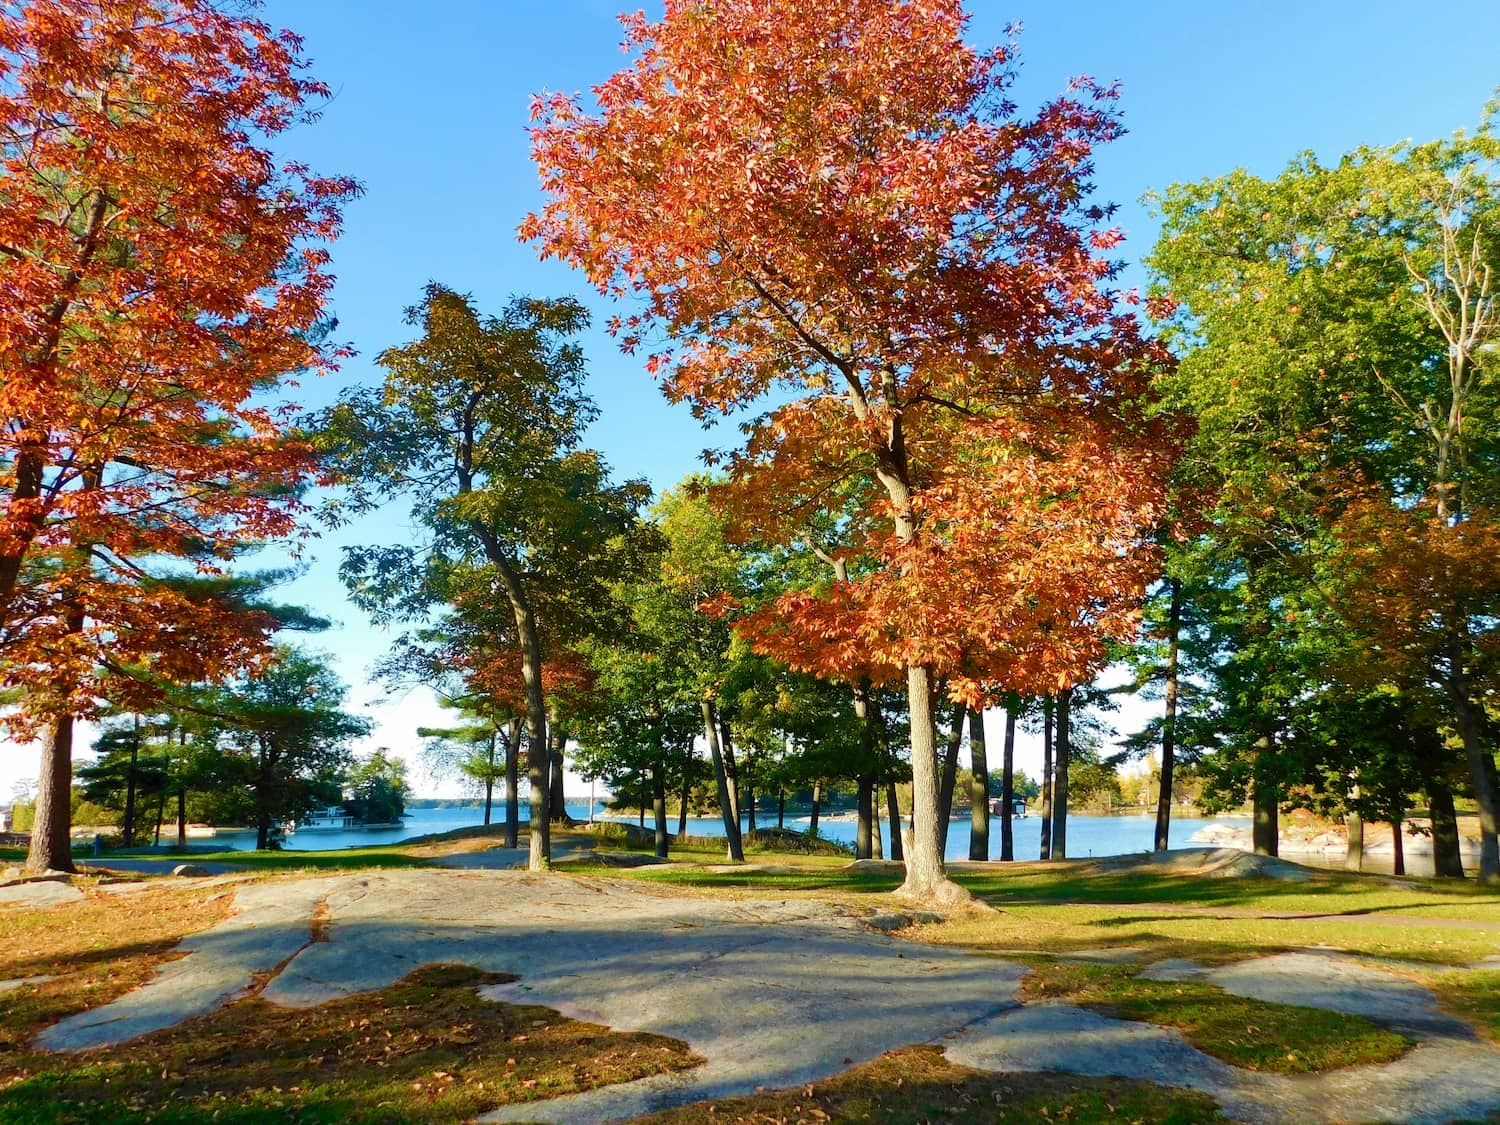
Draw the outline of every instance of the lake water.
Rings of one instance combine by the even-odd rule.
[[[483,822],[483,807],[421,808],[409,810],[402,828],[343,831],[304,831],[290,835],[284,845],[290,850],[323,850],[396,843],[416,837],[476,826]],[[1068,819],[1068,854],[1071,859],[1149,851],[1153,842],[1154,816],[1128,815],[1102,817],[1071,815]],[[1041,819],[1034,816],[1013,821],[1015,859],[1039,859]],[[1209,820],[1185,818],[1174,819],[1171,829],[1171,846],[1186,847],[1196,830],[1212,822],[1248,822],[1247,818],[1220,817]],[[945,855],[950,860],[968,859],[970,823],[967,817],[952,820]],[[853,845],[857,828],[854,819],[832,819],[820,818],[819,836]],[[254,848],[255,832],[224,829],[212,842],[219,847],[246,850]],[[688,832],[694,835],[723,836],[723,822],[718,818],[689,817]],[[569,815],[581,820],[588,817],[588,802],[567,802]],[[999,818],[991,817],[991,855],[999,857]],[[807,816],[787,816],[785,827],[806,832],[810,820]],[[882,819],[882,836],[885,852],[889,856],[889,825]],[[761,827],[775,826],[774,812],[757,820]],[[503,822],[503,804],[494,809],[494,822]],[[608,818],[635,823],[637,818],[610,814]],[[521,820],[527,820],[526,802],[521,803]],[[669,818],[669,829],[676,832],[676,816]],[[200,848],[209,841],[194,841]],[[653,825],[648,813],[647,826]]]

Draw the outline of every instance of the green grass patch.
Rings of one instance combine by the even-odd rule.
[[[1438,995],[1441,1004],[1449,1013],[1472,1023],[1480,1032],[1493,1042],[1500,1043],[1500,970],[1452,972],[1421,981]]]
[[[700,1061],[681,1043],[656,1036],[618,1033],[565,1019],[549,1009],[494,1003],[478,996],[477,985],[511,979],[461,966],[426,966],[390,988],[299,1011],[277,1007],[253,997],[173,1028],[112,1048],[67,1055],[26,1054],[10,1058],[0,1085],[0,1119],[12,1125],[121,1125],[207,1121],[334,1123],[450,1122],[470,1119],[497,1106],[552,1097],[695,1065]]]
[[[945,1122],[957,1125],[1034,1125],[1039,1122],[1068,1122],[1077,1125],[1145,1125],[1204,1125],[1226,1121],[1208,1096],[1125,1079],[1091,1078],[1055,1073],[986,1073],[955,1065],[933,1047],[914,1047],[894,1052],[828,1080],[795,1089],[695,1104],[637,1118],[634,1125],[781,1125],[839,1122],[903,1125],[919,1122]]]
[[[408,854],[403,844],[318,851],[269,850],[259,851],[226,850],[169,854],[126,854],[114,857],[149,861],[160,864],[164,875],[175,866],[184,863],[225,863],[253,871],[356,870],[375,868],[400,868],[421,866],[426,862],[424,856]],[[106,866],[111,856],[105,855],[97,862]],[[80,857],[80,861],[87,866],[90,857]]]
[[[1064,1000],[1111,1017],[1176,1028],[1199,1050],[1238,1067],[1280,1074],[1300,1074],[1392,1061],[1412,1047],[1411,1041],[1362,1017],[1235,996],[1215,986],[1196,981],[1174,982],[1140,980],[1133,975],[1135,967],[1071,962],[1058,962],[1033,968],[1022,984],[1023,1001]]]

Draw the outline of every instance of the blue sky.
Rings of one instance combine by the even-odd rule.
[[[529,97],[538,90],[585,91],[621,66],[616,0],[428,0],[423,4],[368,0],[266,0],[264,19],[302,34],[315,74],[334,89],[321,121],[288,135],[281,147],[322,172],[353,175],[367,194],[347,210],[346,234],[334,249],[339,334],[360,350],[340,376],[303,387],[304,405],[322,405],[348,380],[374,380],[374,355],[408,336],[400,315],[430,279],[473,293],[482,307],[494,307],[513,294],[580,295],[603,323],[608,308],[568,269],[538,260],[515,236],[516,223],[540,201],[525,135]],[[1444,6],[1332,0],[1219,3],[973,0],[970,40],[983,46],[1001,42],[1007,24],[1019,20],[1022,70],[1015,97],[1024,111],[1060,91],[1074,74],[1121,82],[1128,135],[1097,157],[1099,198],[1120,203],[1125,256],[1136,261],[1152,246],[1154,227],[1138,199],[1149,190],[1242,168],[1270,175],[1303,149],[1329,157],[1361,144],[1429,139],[1475,123],[1500,74],[1500,2],[1459,0]],[[704,445],[729,443],[731,434],[706,434],[684,410],[666,405],[637,359],[622,358],[602,330],[590,334],[591,389],[603,412],[590,437],[622,475],[643,476],[665,488],[693,469]],[[342,624],[314,642],[334,655],[358,705],[372,707],[381,726],[371,741],[409,754],[416,726],[437,718],[424,693],[393,700],[365,682],[366,669],[386,643],[344,599],[336,574],[339,544],[406,537],[404,511],[395,510],[310,545],[310,572],[284,593],[336,617]],[[0,796],[36,769],[31,755],[19,750],[0,757]]]

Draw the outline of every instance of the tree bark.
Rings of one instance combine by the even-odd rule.
[[[817,839],[821,805],[821,781],[814,781],[812,789],[812,803],[808,834],[810,839]]]
[[[904,862],[904,846],[902,836],[903,823],[899,807],[899,801],[896,784],[892,782],[886,786],[888,813],[888,819],[890,827],[890,859],[896,862]]]
[[[1179,675],[1178,665],[1182,602],[1181,583],[1174,578],[1169,580],[1170,596],[1168,628],[1168,649],[1161,751],[1162,755],[1154,844],[1154,851],[1166,851],[1169,847],[1169,830],[1174,782],[1175,752],[1175,729],[1178,705]]]
[[[907,669],[912,765],[912,825],[910,846],[906,848],[906,873],[901,892],[904,897],[921,902],[940,902],[955,896],[956,889],[946,877],[938,819],[939,809],[935,727],[933,709],[934,682],[929,668],[911,664]]]
[[[1456,640],[1450,647],[1449,692],[1457,727],[1462,741],[1478,811],[1481,836],[1478,877],[1480,882],[1488,884],[1500,883],[1500,799],[1496,793],[1494,763],[1489,751],[1483,744],[1477,710],[1471,697],[1461,646]]]
[[[48,871],[73,872],[70,831],[71,821],[72,752],[74,728],[73,716],[55,716],[48,725],[42,740],[40,774],[26,867],[27,873],[38,874]]]
[[[857,808],[856,859],[872,859],[871,831],[872,793],[873,781],[869,774],[860,774],[857,778]]]
[[[684,762],[683,773],[683,781],[678,822],[678,836],[686,835],[688,815],[688,810],[691,788],[692,775],[691,766],[692,759],[690,755]]]
[[[567,812],[565,804],[565,766],[564,753],[567,735],[555,716],[549,716],[549,818],[554,825],[569,826],[574,822]]]
[[[733,743],[731,725],[728,718],[720,711],[718,717],[723,758],[723,765],[731,807],[738,835],[743,812],[740,800],[739,777]]]
[[[971,764],[971,835],[969,857],[971,861],[988,861],[990,857],[989,826],[988,766],[983,725],[983,709],[971,711],[969,725]]]
[[[1040,858],[1044,860],[1051,858],[1052,803],[1053,769],[1053,700],[1048,698],[1043,701],[1043,758],[1041,788]]]
[[[943,758],[941,772],[941,785],[938,797],[938,824],[940,856],[945,857],[951,822],[954,795],[956,786],[958,756],[963,736],[963,728],[968,710],[967,705],[961,702],[956,704]]]
[[[700,702],[710,755],[715,777],[718,799],[725,830],[728,858],[734,862],[742,862],[744,857],[738,819],[732,800],[719,735],[718,718],[713,700],[705,699]]]
[[[655,856],[660,859],[668,859],[669,836],[667,826],[665,775],[665,763],[658,759],[653,770],[653,809],[655,824]]]
[[[512,718],[509,723],[505,746],[506,763],[505,776],[505,794],[506,816],[504,839],[506,848],[518,847],[519,823],[519,755],[521,733],[519,720]]]
[[[488,749],[485,779],[484,817],[483,822],[484,826],[489,827],[492,821],[493,790],[495,774],[494,769],[496,756],[497,738],[497,730],[492,725],[488,738]]]
[[[135,839],[136,799],[136,777],[140,744],[140,715],[135,713],[132,717],[132,739],[129,763],[127,769],[127,790],[124,817],[124,847],[129,848],[134,847]]]
[[[778,789],[777,825],[778,830],[784,829],[785,809],[785,789]]]
[[[746,829],[748,833],[753,834],[757,831],[757,821],[756,817],[753,760],[747,752],[746,761],[746,769],[744,781],[744,811],[746,819]]]
[[[871,803],[871,858],[879,860],[884,858],[884,849],[881,830],[881,819],[879,807],[879,788],[878,783],[872,780]]]
[[[1008,703],[1006,707],[1006,718],[1002,765],[1001,817],[1001,861],[1014,861],[1013,826],[1014,783],[1014,756],[1016,721],[1016,707]]]
[[[1055,738],[1056,742],[1054,754],[1054,790],[1052,815],[1051,858],[1064,860],[1067,856],[1066,844],[1071,750],[1071,707],[1073,688],[1068,688],[1058,696]]]
[[[186,827],[186,813],[185,804],[186,788],[180,778],[177,793],[177,849],[184,852],[187,846]]]
[[[1362,870],[1364,851],[1364,823],[1360,812],[1351,805],[1345,813],[1346,833],[1346,869],[1354,871]],[[1359,800],[1360,788],[1356,783],[1351,789],[1350,796],[1351,800]]]
[[[1252,839],[1255,854],[1274,857],[1279,854],[1279,786],[1273,774],[1274,764],[1271,760],[1273,742],[1270,734],[1263,734],[1256,745],[1253,782],[1253,816]]]
[[[1404,857],[1403,816],[1397,816],[1391,824],[1393,839],[1393,875],[1404,876],[1406,872]]]
[[[1452,791],[1445,782],[1435,776],[1428,778],[1425,786],[1429,802],[1435,876],[1448,878],[1464,878],[1464,872],[1459,832]]]

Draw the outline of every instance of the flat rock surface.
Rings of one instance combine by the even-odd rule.
[[[37,907],[51,906],[76,901],[83,897],[83,891],[69,883],[50,880],[35,881],[9,884],[0,887],[0,904],[14,904],[22,906]]]
[[[64,1051],[120,1042],[203,1013],[252,990],[282,1006],[305,1007],[387,986],[428,962],[458,962],[519,978],[484,991],[495,1000],[548,1006],[574,1018],[682,1039],[706,1062],[693,1070],[493,1112],[485,1120],[585,1123],[620,1120],[658,1108],[817,1081],[907,1044],[940,1042],[954,1061],[988,1070],[1057,1070],[1148,1079],[1209,1092],[1233,1118],[1252,1122],[1439,1121],[1481,1117],[1500,1106],[1500,1051],[1437,1010],[1430,992],[1408,979],[1334,955],[1290,954],[1220,967],[1157,963],[1158,980],[1195,975],[1245,996],[1364,1013],[1415,1038],[1418,1046],[1396,1062],[1317,1075],[1277,1076],[1241,1070],[1205,1055],[1172,1030],[1109,1018],[1061,1003],[1020,1007],[1015,997],[1026,966],[872,932],[862,913],[815,900],[734,899],[615,879],[565,878],[523,872],[426,868],[240,884],[235,890],[238,914],[181,944],[187,956],[162,966],[152,982],[108,1005],[64,1020],[42,1034],[39,1045]]]

